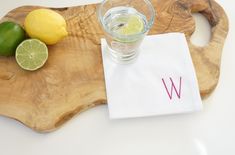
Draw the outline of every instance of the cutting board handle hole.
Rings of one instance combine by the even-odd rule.
[[[195,45],[196,46],[202,47],[207,46],[211,39],[211,26],[209,22],[205,16],[200,13],[194,13],[192,14],[195,21],[196,26],[195,30],[190,39],[191,43]]]

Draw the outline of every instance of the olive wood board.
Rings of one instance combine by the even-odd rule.
[[[103,32],[98,22],[96,12],[97,4],[60,8],[49,8],[58,12],[66,19],[69,36],[64,39],[56,45],[49,46],[49,57],[47,62],[43,68],[33,72],[23,70],[17,64],[14,57],[0,57],[0,115],[6,116],[17,120],[29,127],[40,132],[47,132],[55,130],[75,115],[83,111],[95,106],[106,103],[106,95],[101,52],[101,46],[100,39],[104,37]],[[156,10],[157,14],[154,25],[149,34],[158,34],[170,32],[183,32],[186,36],[199,83],[200,91],[202,98],[208,96],[215,88],[218,82],[220,73],[220,67],[223,45],[228,32],[228,19],[222,7],[213,0],[151,0]],[[190,37],[195,30],[195,22],[192,16],[192,12],[198,12],[203,14],[208,20],[212,28],[212,34],[210,42],[205,47],[197,47],[190,42]],[[32,10],[47,7],[35,6],[22,6],[11,11],[4,16],[0,22],[7,21],[14,21],[22,25],[27,14]]]

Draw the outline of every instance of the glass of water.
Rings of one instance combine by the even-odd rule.
[[[109,54],[111,55],[111,58],[117,62],[128,62],[134,59],[138,54],[138,48],[142,41],[145,36],[153,25],[155,17],[155,11],[152,5],[149,0],[105,0],[98,6],[97,12],[98,18],[105,33],[105,38],[107,42]]]

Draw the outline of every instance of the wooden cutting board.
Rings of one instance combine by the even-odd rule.
[[[96,15],[96,5],[81,6],[65,8],[51,8],[60,13],[67,21],[69,36],[59,43],[53,46],[49,46],[49,57],[48,61],[44,67],[38,71],[32,72],[22,70],[16,63],[14,57],[0,57],[0,114],[18,120],[36,131],[45,132],[51,131],[59,127],[75,115],[83,111],[100,104],[106,103],[106,96],[100,45],[100,38],[103,37],[103,33],[98,23]],[[220,71],[220,64],[223,45],[228,31],[228,19],[223,9],[213,0],[151,0],[158,13],[155,23],[149,34],[156,34],[170,32],[184,32],[187,38],[191,54],[196,71],[202,97],[208,96],[214,89],[218,82]],[[206,16],[212,27],[212,38],[208,45],[204,47],[197,47],[190,43],[190,37],[195,29],[195,23],[190,12],[199,12]],[[42,7],[32,6],[24,6],[10,11],[1,21],[11,20],[22,24],[26,15],[31,11]]]

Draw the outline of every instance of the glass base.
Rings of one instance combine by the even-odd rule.
[[[133,51],[128,53],[129,54],[123,54],[112,49],[108,46],[107,45],[107,49],[110,57],[114,62],[121,64],[126,64],[133,63],[136,59],[138,55],[139,51],[138,53],[138,50]]]

